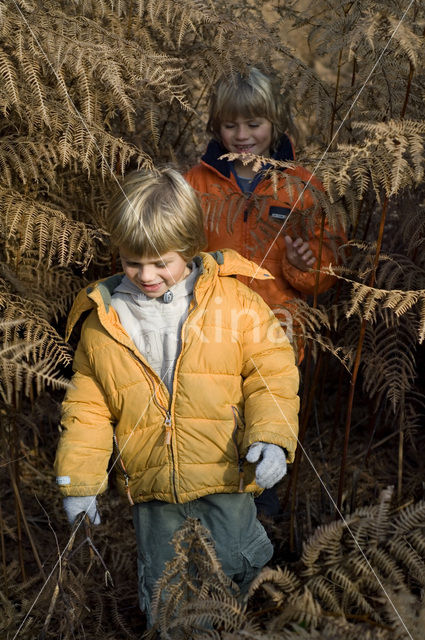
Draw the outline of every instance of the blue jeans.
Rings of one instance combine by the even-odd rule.
[[[153,623],[151,615],[151,601],[153,588],[163,572],[166,562],[172,560],[175,554],[171,541],[174,534],[184,523],[187,517],[196,518],[209,530],[224,573],[237,583],[243,593],[260,570],[273,556],[273,547],[262,525],[257,519],[253,496],[247,492],[243,494],[212,494],[184,504],[171,504],[155,500],[145,503],[139,503],[133,506],[133,517],[136,533],[138,552],[138,585],[140,608],[146,613],[149,627]]]

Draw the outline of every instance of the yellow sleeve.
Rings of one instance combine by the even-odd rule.
[[[274,315],[261,298],[252,292],[253,301],[246,314],[246,326],[244,336],[243,366],[242,375],[244,379],[243,390],[245,401],[245,436],[243,446],[243,454],[253,442],[260,441],[276,444],[286,449],[288,462],[292,462],[297,444],[299,401],[298,393],[299,376],[293,349],[285,333]]]
[[[113,446],[113,417],[108,407],[107,399],[103,390],[91,371],[88,359],[80,341],[74,360],[74,374],[62,405],[61,433],[54,466],[57,479],[61,492],[65,496],[78,496],[93,495],[104,491],[107,486],[107,469]]]

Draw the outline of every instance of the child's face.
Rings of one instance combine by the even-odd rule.
[[[124,246],[120,246],[119,251],[124,274],[149,298],[160,298],[169,288],[189,275],[190,270],[186,262],[178,252],[171,251],[159,256],[147,258],[142,258]]]
[[[258,155],[269,156],[272,139],[272,123],[264,117],[250,118],[239,116],[231,120],[222,122],[220,126],[220,134],[224,146],[229,152],[236,153],[250,153]]]

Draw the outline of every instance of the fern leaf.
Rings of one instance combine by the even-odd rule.
[[[3,85],[10,100],[11,104],[18,106],[20,101],[17,83],[17,77],[15,68],[5,50],[0,50],[0,77],[3,81]]]

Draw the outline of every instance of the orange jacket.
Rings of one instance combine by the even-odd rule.
[[[219,157],[227,152],[221,144],[212,139],[200,164],[189,170],[185,176],[200,197],[206,218],[206,229],[209,252],[226,247],[231,248],[270,271],[275,279],[267,281],[240,279],[260,294],[269,306],[276,312],[290,300],[314,293],[316,271],[304,272],[292,265],[287,259],[284,235],[288,234],[294,239],[300,235],[307,240],[314,255],[318,258],[321,217],[321,210],[313,196],[313,190],[323,191],[323,184],[308,171],[301,167],[282,169],[274,186],[270,178],[262,178],[258,173],[251,183],[252,193],[243,193],[238,183],[230,162]],[[336,256],[332,244],[332,234],[326,224],[321,255],[321,266],[336,262]],[[284,134],[273,157],[278,160],[292,161],[295,157],[289,138]],[[336,278],[320,272],[318,293],[325,291],[334,284]],[[313,189],[308,187],[301,193],[308,180]]]

